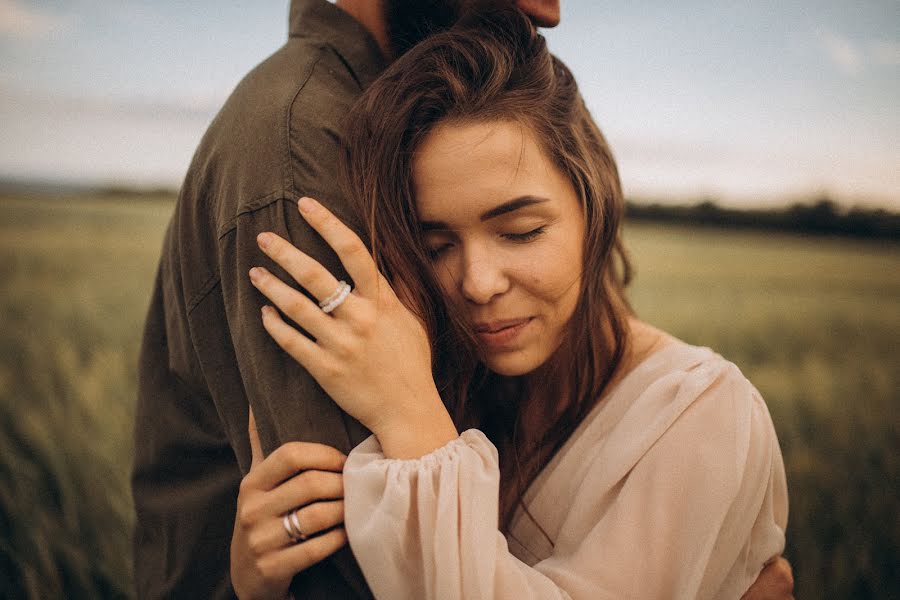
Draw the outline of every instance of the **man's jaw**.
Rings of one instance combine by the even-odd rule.
[[[558,25],[560,21],[560,0],[515,0],[516,6],[531,18],[531,19],[537,26],[550,28]]]

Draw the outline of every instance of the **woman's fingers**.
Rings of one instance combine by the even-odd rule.
[[[324,532],[344,523],[344,505],[343,500],[328,501],[316,502],[297,509],[297,518],[304,536],[310,539],[298,543],[307,543]],[[280,514],[268,519],[256,527],[247,540],[250,550],[258,556],[295,544],[288,535],[283,522],[284,516]]]
[[[344,495],[343,478],[342,473],[319,470],[307,470],[283,482],[280,486],[269,492],[268,501],[274,513],[281,514],[310,503],[316,500],[342,499]]]
[[[299,200],[298,205],[301,214],[309,224],[329,245],[336,253],[350,276],[354,281],[357,289],[365,296],[373,297],[376,291],[379,273],[374,260],[363,242],[357,235],[326,208],[312,198],[304,197]]]
[[[306,442],[290,442],[281,446],[274,451],[243,479],[250,480],[246,485],[265,491],[272,490],[288,479],[303,471],[309,470],[332,471],[337,474],[341,473],[346,457],[335,448],[326,445]]]
[[[299,521],[301,530],[304,536],[311,539],[325,531],[343,523],[344,519],[344,500],[339,500],[316,502],[297,509],[297,520]]]
[[[338,280],[323,266],[317,261],[280,236],[271,232],[262,232],[257,237],[258,243],[263,252],[282,267],[302,286],[320,302],[331,295],[338,285]]]
[[[280,310],[317,339],[327,335],[333,326],[332,319],[314,302],[297,290],[291,287],[262,267],[255,267],[250,270],[251,282],[257,289],[277,306]],[[281,243],[288,243],[279,238]],[[290,273],[296,279],[297,275]]]
[[[296,361],[305,367],[314,376],[322,366],[325,357],[320,353],[317,344],[293,327],[284,321],[278,311],[269,306],[263,306],[262,311],[263,326],[276,343]]]
[[[251,450],[251,470],[263,461],[264,457],[259,438],[254,415],[251,407],[249,410],[248,427],[248,433]]]
[[[265,570],[271,572],[272,578],[287,578],[310,567],[331,555],[348,543],[346,532],[342,526],[321,535],[295,545],[290,546],[267,557],[261,567]]]

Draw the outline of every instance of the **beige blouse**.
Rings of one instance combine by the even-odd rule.
[[[709,350],[675,342],[652,354],[627,375],[589,415],[526,492],[524,500],[540,528],[520,509],[506,538],[498,529],[498,450],[475,428],[422,458],[406,460],[385,459],[374,435],[352,450],[345,464],[345,524],[350,544],[377,599],[570,599],[741,598],[769,558],[783,551],[788,503],[783,462],[770,416],[762,398],[736,366]]]

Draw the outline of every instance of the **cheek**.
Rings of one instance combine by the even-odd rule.
[[[532,289],[541,290],[541,295],[551,302],[564,302],[572,296],[577,296],[580,290],[583,257],[580,244],[561,241],[546,249],[539,258],[532,263],[533,267],[526,276]]]

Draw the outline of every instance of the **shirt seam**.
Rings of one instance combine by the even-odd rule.
[[[295,183],[290,152],[291,121],[298,98],[310,80],[316,68],[328,51],[333,51],[326,42],[315,36],[295,36],[304,37],[316,43],[316,56],[310,63],[308,68],[292,97],[285,112],[282,137],[283,146],[282,157],[282,189],[262,195],[241,206],[237,213],[222,225],[217,232],[217,242],[221,240],[236,229],[238,220],[244,215],[259,210],[279,201],[294,201],[298,196]],[[187,311],[189,315],[216,286],[220,280],[220,275],[214,271],[191,297],[188,303]],[[342,60],[354,80],[358,83],[358,79],[351,67]]]
[[[291,131],[291,122],[297,100],[299,96],[311,78],[315,70],[325,53],[326,47],[322,45],[317,45],[317,55],[310,65],[309,69],[298,88],[291,99],[286,112],[284,125],[285,163],[283,166],[288,177],[286,178],[289,183],[288,189],[293,195],[297,195],[294,178],[294,174],[291,163],[290,149]]]
[[[217,236],[217,242],[221,242],[222,239],[237,229],[237,220],[242,216],[265,208],[280,201],[285,201],[294,202],[295,198],[290,197],[283,193],[279,192],[272,192],[249,203],[233,218],[228,223]],[[197,292],[193,294],[187,304],[187,314],[190,315],[193,311],[215,288],[220,282],[220,274],[213,272],[201,285]]]
[[[290,139],[291,131],[290,124],[296,102],[299,96],[309,82],[316,67],[323,57],[326,49],[320,41],[316,48],[316,56],[310,62],[306,72],[297,86],[285,110],[284,120],[282,124],[282,161],[281,165],[282,173],[281,189],[261,195],[242,205],[238,212],[224,223],[217,231],[217,239],[221,239],[236,227],[237,220],[243,215],[256,210],[280,199],[287,199],[297,195],[294,179],[290,149]]]
[[[188,301],[186,309],[187,314],[189,317],[196,308],[217,286],[219,284],[220,278],[217,273],[212,273],[203,283],[200,287],[197,292],[194,293],[189,301]]]
[[[242,205],[238,212],[224,224],[217,233],[217,240],[219,241],[227,235],[237,227],[237,222],[243,215],[254,212],[271,204],[279,200],[290,199],[286,194],[286,190],[277,190],[258,197]]]

